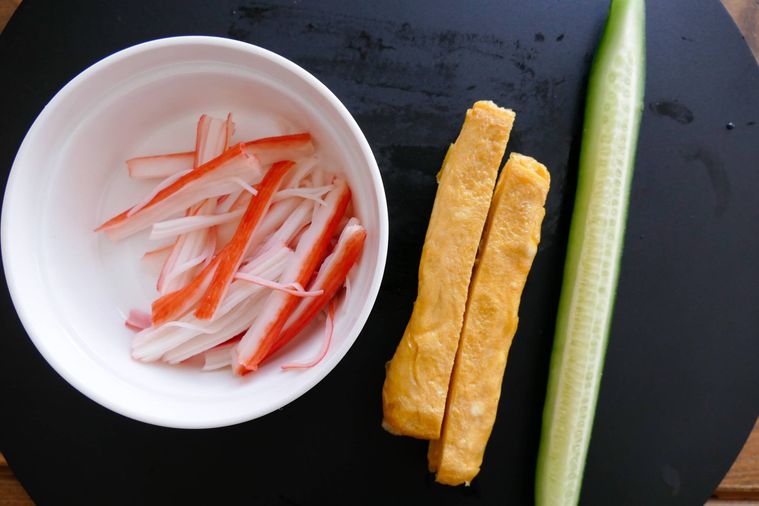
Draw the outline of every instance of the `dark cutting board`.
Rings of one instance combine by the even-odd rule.
[[[380,297],[358,342],[334,372],[301,399],[264,418],[230,428],[190,431],[164,429],[128,420],[97,405],[70,387],[43,361],[25,335],[3,290],[4,337],[0,340],[0,448],[33,498],[41,504],[167,504],[171,503],[338,504],[530,504],[551,341],[576,176],[576,164],[586,75],[605,15],[607,1],[510,1],[474,2],[334,1],[246,4],[242,1],[141,1],[25,0],[0,39],[0,165],[6,172],[27,129],[43,106],[70,78],[99,59],[132,44],[168,35],[207,34],[236,38],[266,47],[300,64],[330,87],[356,117],[377,157],[387,191],[391,226],[389,258]],[[759,410],[759,204],[759,71],[744,42],[717,0],[650,0],[648,16],[648,84],[616,311],[582,494],[584,505],[703,504],[734,459]],[[542,243],[523,298],[520,326],[509,360],[500,410],[481,474],[469,489],[438,486],[426,471],[425,442],[389,436],[380,427],[384,362],[391,357],[412,308],[419,255],[435,191],[435,175],[449,142],[455,138],[468,105],[484,97],[513,108],[519,113],[509,149],[533,155],[547,164],[553,176]]]

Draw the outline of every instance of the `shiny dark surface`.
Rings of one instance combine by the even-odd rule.
[[[23,333],[6,291],[1,294],[4,334],[0,342],[0,390],[4,403],[0,424],[0,447],[25,487],[39,504],[141,504],[245,502],[259,504],[530,504],[551,341],[574,188],[585,79],[605,15],[606,1],[419,2],[288,2],[251,4],[240,1],[133,2],[25,0],[0,38],[0,167],[7,172],[20,142],[41,108],[66,82],[95,61],[132,44],[170,35],[203,34],[231,37],[257,44],[291,59],[321,79],[349,108],[366,134],[381,168],[392,222],[388,265],[378,302],[358,342],[332,374],[300,400],[264,418],[234,427],[199,431],[170,430],[135,422],[106,410],[75,391],[46,364]],[[729,17],[714,1],[649,1],[647,93],[615,316],[582,495],[584,505],[703,504],[735,458],[759,411],[759,313],[756,309],[759,275],[758,136],[759,80],[756,64]],[[499,414],[481,473],[470,488],[442,488],[426,473],[425,442],[388,436],[380,427],[384,362],[391,356],[411,311],[420,249],[434,196],[436,174],[448,143],[455,138],[468,105],[485,97],[518,111],[510,149],[534,156],[550,167],[552,180],[541,246],[523,298],[519,331],[510,355]]]

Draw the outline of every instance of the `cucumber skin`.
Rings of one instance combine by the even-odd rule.
[[[537,506],[554,506],[566,504],[578,504],[584,468],[597,400],[613,309],[624,237],[624,232],[641,115],[645,82],[645,0],[611,0],[609,16],[590,72],[584,120],[577,189],[570,231],[552,354],[536,474],[535,498]],[[594,358],[598,367],[589,396],[588,413],[584,429],[586,435],[579,450],[582,454],[575,461],[574,477],[564,483],[551,483],[551,468],[571,466],[569,452],[564,452],[562,462],[551,461],[549,456],[553,421],[567,341],[567,328],[586,231],[585,224],[590,206],[594,179],[601,174],[593,162],[600,149],[597,141],[601,127],[602,106],[609,90],[605,81],[613,70],[613,62],[619,49],[631,50],[638,79],[631,85],[633,97],[630,102],[629,126],[626,145],[624,182],[619,197],[619,229],[617,249],[613,253],[610,284],[611,294],[600,343],[595,353],[601,355]],[[563,501],[555,502],[555,487],[560,487],[559,495]]]

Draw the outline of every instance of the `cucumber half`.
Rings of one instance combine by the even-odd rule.
[[[588,87],[579,167],[578,184],[571,225],[550,368],[536,476],[536,505],[541,506],[573,505],[578,502],[604,361],[617,284],[643,99],[645,76],[645,0],[611,0],[608,20],[592,66]]]

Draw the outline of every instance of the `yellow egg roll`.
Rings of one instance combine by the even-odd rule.
[[[487,216],[499,167],[508,141],[515,115],[513,111],[501,108],[488,101],[479,101],[468,111],[461,131],[456,141],[449,149],[438,177],[439,184],[425,239],[419,268],[418,293],[411,317],[393,358],[388,365],[383,390],[383,427],[391,433],[426,439],[437,439],[440,433],[451,372],[458,344],[471,274],[482,232]]]
[[[526,156],[512,154],[499,177],[480,249],[478,261],[471,283],[464,321],[447,398],[446,410],[440,439],[429,443],[428,463],[431,471],[436,471],[436,481],[450,485],[468,484],[478,474],[495,420],[508,353],[517,328],[519,304],[524,286],[540,241],[540,231],[545,212],[544,206],[550,183],[550,176],[545,166]]]

